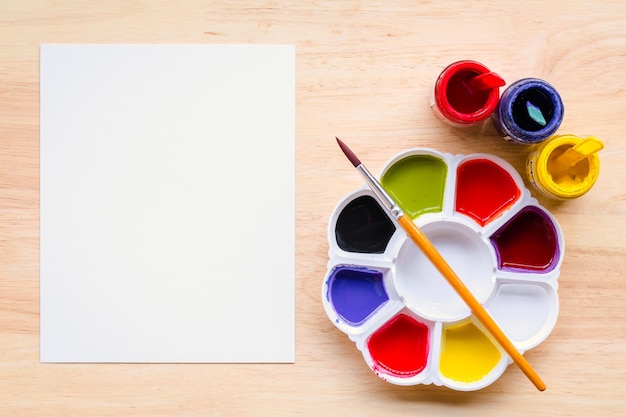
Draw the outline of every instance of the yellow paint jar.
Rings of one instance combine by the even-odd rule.
[[[602,147],[602,143],[594,138],[583,138],[573,135],[559,135],[548,139],[529,154],[526,166],[526,170],[529,180],[537,190],[545,196],[555,199],[566,200],[579,197],[588,192],[594,185],[599,175],[600,169],[600,160],[597,152],[586,155],[581,154],[577,161],[573,161],[571,157],[567,158],[573,153],[572,149],[583,141],[596,142]]]

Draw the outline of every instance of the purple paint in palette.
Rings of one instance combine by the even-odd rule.
[[[368,317],[389,300],[389,298],[383,284],[383,273],[379,271],[367,268],[359,267],[340,266],[334,269],[328,280],[328,298],[338,316],[351,325],[361,325]]]

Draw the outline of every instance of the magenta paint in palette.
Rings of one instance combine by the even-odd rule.
[[[435,384],[466,391],[481,389],[495,382],[511,363],[510,358],[472,315],[471,311],[397,224],[378,204],[372,191],[364,185],[339,201],[328,224],[329,262],[322,288],[323,305],[330,320],[356,344],[366,363],[380,378],[397,385]],[[564,252],[563,234],[555,218],[531,196],[516,170],[503,159],[487,154],[453,155],[423,148],[415,148],[400,153],[387,162],[379,176],[380,182],[432,242],[521,353],[537,346],[548,337],[556,323],[559,306],[557,291],[559,271]]]

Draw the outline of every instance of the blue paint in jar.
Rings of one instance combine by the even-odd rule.
[[[533,78],[525,78],[512,83],[502,94],[496,110],[492,115],[492,121],[499,134],[506,140],[516,143],[529,145],[539,143],[556,133],[563,119],[564,113],[564,108],[562,100],[556,89],[544,80]]]
[[[332,271],[328,280],[328,298],[337,314],[350,325],[356,326],[361,324],[379,308],[389,300],[383,281],[383,273],[377,270],[362,267],[340,266]]]

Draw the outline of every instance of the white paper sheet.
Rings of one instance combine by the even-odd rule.
[[[45,45],[41,46],[41,362],[294,362],[294,169],[295,49],[293,45]]]

